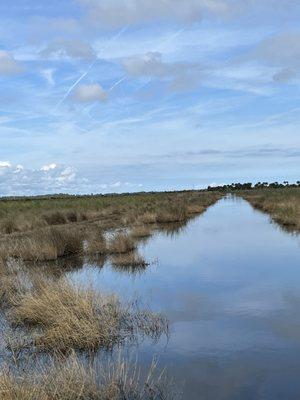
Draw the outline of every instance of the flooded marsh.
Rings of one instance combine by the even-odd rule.
[[[234,400],[254,399],[271,400],[285,398],[297,400],[300,394],[299,374],[300,370],[300,321],[298,312],[300,300],[300,238],[296,235],[285,232],[264,213],[257,211],[246,201],[238,197],[226,196],[201,214],[187,220],[150,225],[151,235],[143,223],[116,234],[103,235],[96,230],[100,248],[106,247],[108,251],[91,252],[33,266],[29,270],[42,273],[48,279],[47,284],[23,288],[22,296],[15,299],[19,286],[12,285],[11,297],[1,288],[1,296],[9,322],[22,329],[30,327],[28,339],[35,340],[34,347],[44,351],[60,342],[56,350],[63,354],[66,350],[99,349],[92,358],[101,361],[106,347],[110,350],[111,357],[115,357],[120,347],[129,355],[134,352],[143,375],[156,358],[158,371],[166,370],[174,385],[162,398],[156,385],[156,397],[147,397],[141,384],[135,393],[144,393],[140,399],[180,398],[184,400]],[[3,375],[0,381],[0,392],[3,380],[19,386],[16,376]],[[17,282],[6,277],[6,289],[9,282]],[[111,399],[120,400],[119,393]],[[61,369],[69,361],[61,362]],[[27,350],[29,344],[23,341]]]

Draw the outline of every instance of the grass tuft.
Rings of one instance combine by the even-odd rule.
[[[25,327],[30,331],[30,341],[26,344],[20,344],[26,347],[32,345],[38,351],[54,351],[67,352],[73,349],[80,350],[96,350],[100,348],[112,349],[116,345],[120,344],[127,340],[137,340],[137,335],[147,335],[155,339],[168,332],[168,323],[164,317],[147,311],[141,311],[134,305],[124,307],[115,296],[103,296],[91,289],[82,289],[65,280],[54,282],[47,280],[38,280],[29,291],[15,294],[11,300],[12,307],[6,315],[12,326]]]
[[[147,226],[143,224],[144,225],[140,225],[134,226],[131,232],[131,237],[139,239],[141,238],[141,239],[145,238],[150,237],[152,233],[151,229]]]
[[[108,247],[110,253],[113,254],[120,254],[127,253],[131,252],[136,249],[136,245],[133,239],[127,234],[122,232],[118,232],[120,233],[117,233],[110,239]]]
[[[114,267],[119,267],[129,269],[127,268],[138,269],[145,268],[150,265],[143,257],[138,254],[134,252],[130,252],[132,253],[122,254],[116,255],[111,258],[111,262]]]
[[[54,359],[51,366],[42,368],[35,368],[33,372],[25,374],[21,374],[8,368],[3,369],[0,375],[0,398],[3,400],[126,400],[172,400],[177,397],[172,384],[169,383],[164,373],[159,372],[154,362],[143,380],[136,364],[133,365],[121,360],[114,362],[106,362],[105,365],[95,365],[82,361],[75,354],[64,360],[58,359]]]

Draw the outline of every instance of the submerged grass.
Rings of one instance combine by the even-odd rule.
[[[116,296],[100,294],[91,288],[81,288],[64,279],[54,281],[36,274],[30,276],[24,272],[21,267],[14,270],[10,270],[10,274],[6,272],[6,278],[0,286],[1,304],[5,311],[6,318],[14,329],[21,328],[26,332],[26,339],[19,342],[10,340],[14,345],[14,350],[19,346],[27,349],[31,348],[35,351],[51,351],[68,352],[72,350],[87,350],[110,349],[127,341],[135,341],[146,335],[155,340],[164,334],[168,335],[168,322],[163,315],[155,314],[148,310],[140,310],[136,302],[129,304],[122,304]]]
[[[148,266],[149,264],[144,258],[135,252],[131,252],[126,254],[121,254],[114,256],[111,258],[111,262],[114,267],[135,268],[144,268]]]
[[[174,387],[167,378],[163,370],[162,372],[157,371],[157,366],[154,362],[143,379],[136,364],[131,364],[121,360],[114,363],[108,362],[103,366],[98,365],[94,366],[82,361],[74,354],[65,360],[59,359],[53,359],[51,366],[42,368],[36,367],[31,373],[27,373],[16,371],[12,372],[10,368],[2,369],[0,376],[0,398],[3,400],[126,400],[175,400],[177,397]]]

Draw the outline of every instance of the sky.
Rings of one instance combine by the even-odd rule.
[[[0,0],[0,196],[57,193],[100,193],[187,189],[234,182],[281,181],[299,181],[300,153],[300,0],[18,0]]]

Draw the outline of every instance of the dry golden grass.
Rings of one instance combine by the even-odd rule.
[[[149,226],[142,224],[144,225],[138,225],[134,226],[132,230],[131,231],[131,237],[139,239],[140,238],[146,238],[152,235],[152,231],[149,227]]]
[[[19,258],[26,261],[37,261],[56,260],[57,258],[74,254],[78,254],[83,252],[83,238],[81,232],[67,227],[54,227],[36,231],[31,234],[14,237],[0,244],[0,255],[7,257]]]
[[[142,223],[147,224],[155,224],[157,221],[157,214],[154,212],[150,212],[148,211],[139,216],[138,220]]]
[[[148,266],[149,265],[144,258],[135,252],[131,252],[126,254],[121,254],[111,257],[111,261],[112,265],[116,267],[133,268],[144,268]]]
[[[274,221],[287,229],[291,230],[300,231],[300,188],[288,188],[276,189],[266,188],[264,189],[260,189],[242,192],[239,195],[249,202],[253,207],[269,214]]]
[[[193,192],[154,193],[129,195],[109,196],[41,198],[13,200],[0,200],[0,253],[7,257],[11,256],[35,261],[52,260],[69,254],[81,252],[81,231],[94,230],[93,225],[97,224],[103,232],[123,228],[127,228],[136,224],[152,224],[170,222],[183,222],[193,213],[203,211],[221,197],[218,193],[193,191]],[[119,252],[119,248],[125,247],[121,252],[127,252],[132,250],[125,240],[116,240],[114,251]],[[51,230],[53,226],[60,233],[60,237],[65,236],[59,242],[65,245],[59,246]],[[103,248],[97,249],[98,243],[92,243],[91,250],[95,244],[95,252],[103,252]],[[136,231],[136,235],[142,235],[141,228],[140,232]]]
[[[91,230],[93,231],[89,232],[86,238],[86,253],[89,255],[104,255],[108,253],[108,247],[106,239],[102,232],[98,230]]]
[[[10,306],[7,317],[12,326],[26,327],[29,333],[28,342],[20,345],[27,347],[31,345],[38,351],[54,351],[67,352],[73,349],[82,350],[95,350],[101,348],[111,349],[116,345],[128,340],[137,340],[137,335],[148,335],[154,339],[167,332],[168,326],[166,319],[161,315],[154,314],[148,311],[141,311],[133,305],[123,306],[115,296],[103,296],[91,289],[79,288],[64,280],[56,282],[41,279],[36,277],[34,284],[30,290],[19,292],[12,291],[10,298]]]
[[[12,306],[17,296],[26,293],[31,287],[31,280],[29,274],[24,271],[20,263],[11,260],[7,262],[0,259],[0,310],[6,309]]]
[[[51,366],[47,368],[35,368],[35,370],[24,374],[17,371],[13,372],[7,368],[2,370],[0,377],[0,396],[1,400],[126,400],[173,400],[176,396],[171,383],[166,378],[164,372],[158,372],[154,362],[143,380],[136,365],[129,364],[121,360],[119,360],[114,363],[107,363],[103,366],[89,364],[80,360],[74,354],[66,360],[54,359]]]
[[[188,215],[186,206],[182,204],[178,205],[171,205],[167,208],[159,212],[156,219],[157,223],[167,223],[182,222],[187,220],[188,219]]]
[[[203,205],[192,204],[187,207],[187,213],[190,214],[199,214],[205,211],[206,209],[207,208]]]
[[[136,249],[136,244],[132,238],[126,233],[120,232],[115,234],[114,235],[109,241],[108,248],[108,249],[111,254],[120,254],[127,253],[131,252]]]

